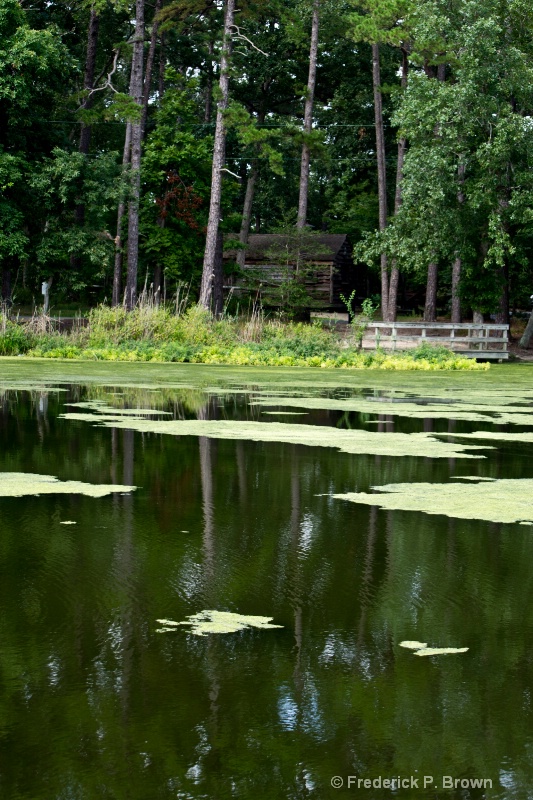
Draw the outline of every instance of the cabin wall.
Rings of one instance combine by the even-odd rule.
[[[341,299],[341,294],[348,298],[355,288],[356,294],[356,304],[360,304],[367,295],[366,270],[354,266],[352,258],[352,247],[346,238],[334,259],[327,261],[307,262],[304,268],[305,272],[304,286],[312,302],[308,308],[327,310],[345,310],[345,305]],[[288,278],[287,268],[276,264],[268,264],[249,256],[242,271],[225,277],[225,291],[232,289],[234,296],[245,298],[254,297],[259,293],[264,306],[279,307],[279,285]]]

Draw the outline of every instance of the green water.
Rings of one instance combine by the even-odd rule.
[[[533,368],[493,367],[488,375],[335,373],[317,370],[226,370],[167,365],[31,364],[0,360],[0,472],[37,473],[65,480],[139,487],[133,492],[94,498],[77,494],[0,497],[0,800],[97,800],[329,798],[533,798],[533,527],[385,509],[334,499],[333,494],[371,492],[373,486],[413,482],[447,483],[460,476],[500,479],[533,479],[532,443],[490,440],[490,433],[533,431]],[[378,435],[426,433],[465,445],[476,458],[351,454],[332,447],[149,432],[90,420],[63,418],[61,414],[87,410],[70,404],[98,400],[115,409],[154,409],[153,420],[228,420],[371,431]],[[206,609],[272,617],[281,628],[194,637],[186,627],[161,635],[157,618],[181,620]],[[445,407],[450,400],[478,414],[482,402],[515,409],[524,424],[463,418],[378,414],[384,398]],[[436,647],[469,647],[465,654],[419,658],[398,643],[415,639]],[[419,786],[399,791],[356,784],[379,778],[417,780]],[[313,407],[285,415],[281,394],[314,397]],[[376,414],[346,409],[346,402],[367,404],[376,401]],[[342,400],[341,409],[316,407],[319,398]],[[459,434],[486,431],[487,440],[460,439]],[[266,391],[275,395],[275,406],[262,405]],[[465,786],[472,780],[486,780],[486,789]],[[333,776],[343,778],[344,788],[332,788]]]

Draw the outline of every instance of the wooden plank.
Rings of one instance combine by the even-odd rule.
[[[480,331],[491,330],[508,331],[509,327],[508,325],[461,323],[421,323],[399,322],[392,323],[382,322],[369,322],[367,327],[376,328],[391,328],[393,324],[398,328],[417,329],[421,330],[424,328],[427,330],[441,330],[452,329],[459,331],[482,330]]]
[[[492,343],[507,346],[507,340],[496,337],[463,337],[459,338],[447,337],[426,337],[414,335],[413,336],[401,335],[386,335],[382,334],[382,341],[390,340],[388,339],[399,341],[415,341],[426,342],[434,344],[455,344],[459,346],[463,345],[467,346],[473,343],[478,343],[481,345],[487,343]]]

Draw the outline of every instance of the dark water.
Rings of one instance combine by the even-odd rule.
[[[191,798],[426,798],[533,798],[533,536],[531,528],[372,508],[332,499],[331,492],[365,491],[374,484],[422,480],[444,482],[456,474],[501,477],[533,477],[532,459],[526,446],[500,446],[482,460],[355,456],[325,448],[167,436],[108,429],[58,418],[68,401],[95,397],[95,389],[74,386],[59,394],[12,392],[5,395],[0,408],[0,472],[37,472],[65,479],[139,486],[133,494],[94,498],[77,495],[0,498],[0,800],[52,800]],[[244,394],[203,396],[201,392],[168,390],[141,398],[184,418],[229,418],[378,429],[376,416],[319,411],[299,416],[265,416]],[[196,637],[181,629],[175,634],[157,634],[157,618],[180,620],[205,608],[271,616],[282,629]],[[470,649],[466,655],[421,659],[397,646],[404,638]],[[381,417],[382,431],[449,430],[450,422]],[[380,778],[420,782],[407,790],[357,786],[357,781]],[[480,430],[480,424],[455,422],[455,431]],[[471,788],[471,780],[492,781],[492,788]],[[345,781],[341,790],[330,786],[334,775]],[[443,775],[459,785],[443,789]]]

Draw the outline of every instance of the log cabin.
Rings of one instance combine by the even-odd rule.
[[[237,264],[237,249],[231,247],[231,242],[237,237],[231,236],[227,237],[224,254],[224,288],[226,296],[230,290],[236,296],[259,298],[264,305],[274,307],[279,304],[280,286],[288,280],[299,280],[309,298],[309,308],[335,310],[346,310],[340,295],[347,297],[356,289],[356,302],[367,295],[363,270],[356,270],[352,257],[352,246],[346,234],[330,234],[302,233],[296,234],[251,234],[245,251],[244,266],[239,268]]]

